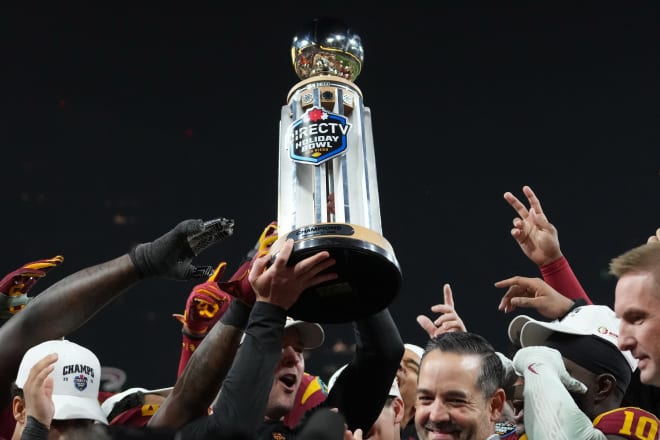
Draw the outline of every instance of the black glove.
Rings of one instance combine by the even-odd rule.
[[[234,219],[218,218],[205,222],[200,219],[183,221],[170,231],[152,242],[140,244],[130,250],[129,255],[133,263],[139,271],[141,277],[157,276],[177,280],[186,280],[211,277],[213,270],[213,266],[205,266],[197,267],[191,264],[192,259],[213,244],[225,239],[233,234]]]

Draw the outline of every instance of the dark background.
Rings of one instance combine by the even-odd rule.
[[[280,109],[297,80],[291,65],[289,48],[294,34],[316,16],[340,17],[360,35],[365,49],[364,71],[355,81],[373,115],[383,233],[393,246],[403,272],[403,289],[390,307],[405,341],[423,345],[426,337],[414,318],[442,300],[442,283],[451,283],[457,308],[469,329],[486,335],[500,350],[507,350],[506,327],[511,317],[495,310],[502,293],[492,282],[516,274],[538,277],[539,271],[526,259],[509,233],[514,212],[501,197],[508,190],[520,196],[525,183],[537,192],[550,220],[558,227],[563,250],[593,301],[612,305],[614,281],[606,274],[609,259],[642,242],[660,225],[660,178],[658,6],[656,2],[541,3],[434,2],[432,9],[406,1],[406,7],[379,6],[371,9],[347,4],[271,3],[267,9],[236,4],[233,11],[220,9],[219,2],[141,9],[113,3],[113,8],[67,9],[63,5],[5,10],[8,34],[3,43],[0,137],[2,246],[0,272],[9,272],[23,263],[62,254],[66,261],[33,289],[36,294],[71,272],[124,254],[133,244],[156,238],[185,218],[233,217],[237,222],[234,236],[198,257],[198,264],[229,263],[229,275],[263,229],[277,214],[277,152]],[[174,383],[180,350],[180,326],[170,315],[181,312],[193,284],[149,279],[125,293],[69,338],[95,350],[104,365],[119,367],[128,372],[127,386],[163,387]],[[323,364],[337,339],[351,343],[350,325],[328,325],[326,346],[308,359],[307,370],[326,376]]]

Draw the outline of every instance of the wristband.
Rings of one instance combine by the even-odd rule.
[[[585,299],[579,298],[580,299],[575,299],[572,305],[571,306],[564,315],[558,318],[558,319],[562,319],[569,314],[574,310],[579,307],[588,305],[587,301]]]

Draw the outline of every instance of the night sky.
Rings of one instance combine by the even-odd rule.
[[[365,52],[363,72],[355,81],[372,113],[383,232],[394,248],[403,273],[403,288],[390,307],[405,341],[423,345],[426,337],[414,318],[442,300],[442,283],[451,283],[457,308],[469,329],[487,336],[501,351],[507,351],[506,326],[512,317],[496,311],[502,293],[492,283],[512,275],[540,276],[509,235],[514,212],[501,197],[506,190],[522,197],[521,186],[530,185],[537,193],[548,216],[559,230],[562,249],[593,301],[612,305],[614,281],[606,275],[609,259],[642,242],[660,225],[660,61],[657,2],[596,2],[567,7],[545,1],[522,6],[438,1],[431,7],[363,7],[286,3],[264,9],[235,5],[236,11],[223,11],[214,3],[151,9],[124,7],[90,10],[57,7],[6,11],[9,33],[4,40],[0,143],[3,243],[0,272],[7,273],[26,262],[61,254],[66,260],[33,289],[36,294],[68,274],[123,254],[134,244],[156,238],[184,219],[224,216],[236,219],[235,235],[198,257],[199,265],[228,261],[230,275],[266,225],[277,217],[277,156],[280,110],[290,89],[299,81],[291,67],[290,46],[294,34],[317,16],[339,17],[361,36]],[[103,365],[123,368],[128,374],[127,386],[162,387],[174,384],[180,349],[180,325],[170,315],[182,312],[193,282],[147,280],[128,291],[69,338],[96,351]],[[337,338],[351,343],[350,324],[326,325],[327,340],[321,353],[310,356],[306,370],[325,375],[321,362]]]

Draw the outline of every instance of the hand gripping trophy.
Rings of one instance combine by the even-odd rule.
[[[278,225],[279,237],[270,251],[275,255],[287,238],[294,238],[294,249],[288,264],[293,264],[318,251],[327,250],[338,261],[332,269],[340,275],[338,279],[307,289],[288,313],[296,319],[326,323],[349,322],[386,308],[398,293],[401,285],[401,271],[391,245],[382,235],[379,198],[370,111],[363,103],[362,92],[353,82],[361,71],[364,53],[360,37],[336,19],[314,19],[308,29],[294,37],[291,52],[294,69],[301,80],[288,93],[287,104],[282,107],[280,124]]]

